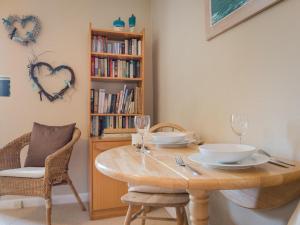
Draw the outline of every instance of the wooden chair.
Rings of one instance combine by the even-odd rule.
[[[134,191],[130,191],[122,197],[121,201],[129,205],[127,213],[125,220],[124,225],[130,225],[132,221],[138,218],[142,218],[142,225],[145,225],[147,219],[152,220],[173,221],[177,221],[177,225],[181,225],[188,224],[188,221],[186,213],[185,208],[189,201],[189,195],[186,193],[154,193],[154,192],[149,193]],[[170,218],[155,217],[151,217],[147,216],[147,213],[156,208],[163,208],[166,207],[172,207],[176,208],[176,219]],[[175,124],[169,123],[160,123],[150,128],[150,132],[155,132],[165,130],[170,130],[174,132],[178,131],[181,132],[185,132],[186,130],[180,126]],[[134,207],[141,206],[139,211],[135,212]],[[163,192],[159,187],[160,191],[158,192]],[[153,187],[151,187],[152,191],[153,191]]]
[[[41,197],[45,199],[46,207],[46,217],[47,225],[51,225],[51,215],[52,207],[51,194],[53,186],[68,184],[70,187],[80,205],[81,209],[85,211],[86,209],[79,196],[68,174],[68,165],[74,145],[80,137],[81,133],[79,129],[75,128],[71,141],[54,153],[48,156],[45,162],[45,168],[38,167],[33,169],[33,175],[25,176],[23,171],[23,177],[17,176],[9,176],[9,174],[18,172],[18,170],[26,169],[26,167],[21,168],[20,155],[21,150],[30,142],[31,133],[26,134],[9,143],[0,150],[0,172],[2,176],[0,174],[0,196],[7,195],[20,195]]]
[[[288,222],[288,225],[299,225],[300,223],[300,204],[299,202],[295,210],[290,218]]]

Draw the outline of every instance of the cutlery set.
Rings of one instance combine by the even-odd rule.
[[[268,163],[270,163],[270,164],[285,168],[294,167],[295,167],[295,164],[288,163],[281,160],[275,158],[267,152],[261,149],[260,148],[257,152],[261,154],[263,154],[269,157],[270,159]]]

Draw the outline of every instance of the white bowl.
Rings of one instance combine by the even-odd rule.
[[[186,133],[176,132],[155,132],[157,133],[152,133],[153,141],[157,143],[167,144],[183,142],[184,141],[186,137]]]
[[[199,147],[200,152],[203,157],[208,160],[223,163],[234,163],[244,159],[248,157],[253,154],[256,150],[256,148],[252,146],[239,144],[206,144]]]

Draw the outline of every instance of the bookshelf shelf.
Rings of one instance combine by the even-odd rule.
[[[142,56],[136,55],[120,54],[109,53],[97,52],[91,52],[92,56],[99,57],[106,57],[116,59],[125,59],[138,60],[142,59]]]
[[[105,114],[99,113],[91,113],[91,116],[131,116],[142,115],[138,113],[130,114],[126,113],[128,114],[123,113],[125,114],[111,113],[103,113]]]
[[[132,82],[136,82],[143,81],[143,79],[141,78],[127,78],[111,77],[101,77],[91,76],[91,80],[94,81],[101,81],[105,82],[106,80],[106,82],[117,81]]]
[[[114,38],[118,38],[122,39],[127,38],[134,38],[143,39],[144,35],[143,33],[130,32],[122,31],[116,31],[105,29],[94,29],[93,27],[92,32],[92,34],[98,34],[108,36]]]

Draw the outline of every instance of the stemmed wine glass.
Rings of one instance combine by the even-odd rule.
[[[135,127],[137,131],[141,136],[142,140],[142,146],[140,151],[143,153],[149,153],[149,151],[145,149],[144,144],[144,138],[145,134],[149,131],[150,125],[150,116],[148,115],[138,115],[140,116],[135,116],[134,121]]]
[[[231,127],[234,133],[239,136],[240,144],[242,144],[242,136],[244,136],[245,135],[248,128],[248,121],[246,115],[238,113],[233,113],[231,116]]]

